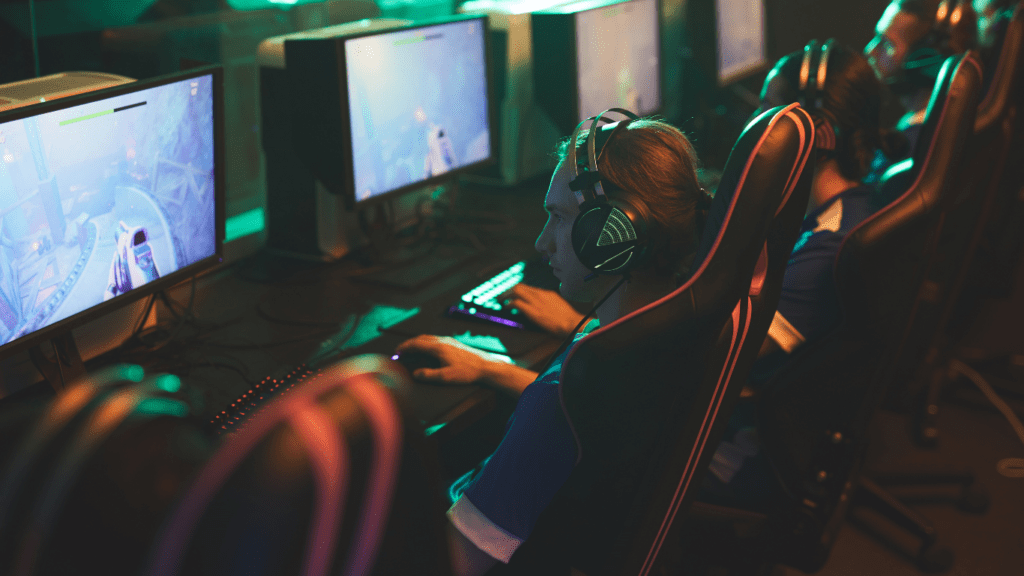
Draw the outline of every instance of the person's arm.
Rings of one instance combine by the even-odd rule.
[[[530,320],[545,331],[560,337],[568,337],[584,317],[555,291],[535,287],[524,284],[519,284],[498,298],[504,298],[506,305],[519,310]]]
[[[758,359],[763,358],[781,349],[778,343],[769,335],[767,335],[762,343],[757,356]]]
[[[411,375],[416,379],[428,382],[455,385],[468,385],[475,384],[487,386],[504,392],[514,397],[521,395],[522,391],[538,377],[537,373],[500,359],[495,355],[465,345],[452,338],[427,335],[421,335],[404,342],[397,347],[396,351],[400,354],[406,351],[412,351],[428,353],[439,359],[442,364],[440,368],[419,368]]]

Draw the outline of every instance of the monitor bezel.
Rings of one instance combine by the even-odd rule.
[[[212,75],[213,103],[213,118],[215,233],[214,254],[125,293],[87,308],[55,323],[40,328],[15,340],[0,345],[0,358],[22,351],[128,305],[141,299],[172,287],[210,268],[223,260],[223,246],[225,222],[224,117],[223,80],[223,68],[219,66],[211,66],[178,73],[169,74],[21,107],[0,113],[0,124],[22,120],[31,117],[203,76]]]
[[[552,10],[552,13],[560,13],[570,15],[572,19],[572,34],[574,73],[573,78],[575,97],[573,105],[573,115],[576,123],[573,128],[587,118],[581,118],[581,104],[582,93],[580,89],[579,35],[579,16],[584,13],[609,8],[616,5],[642,1],[640,0],[582,0],[580,1],[560,6]],[[655,109],[648,112],[632,111],[642,117],[646,117],[658,115],[665,109],[665,94],[664,79],[662,73],[662,44],[661,0],[653,0],[655,9],[656,32],[655,53],[657,58],[658,98],[658,104]]]
[[[363,208],[392,200],[398,196],[453,180],[462,174],[497,162],[495,124],[498,119],[493,86],[493,75],[491,59],[491,45],[489,17],[485,14],[469,14],[422,21],[406,26],[344,36],[338,39],[337,50],[340,114],[345,152],[341,163],[345,174],[344,182],[345,202],[349,209]],[[462,22],[477,20],[482,22],[482,32],[488,116],[489,154],[487,158],[473,163],[460,166],[441,175],[428,178],[380,193],[363,200],[356,199],[355,178],[346,55],[345,45],[351,40]]]

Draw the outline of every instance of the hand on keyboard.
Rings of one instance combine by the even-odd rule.
[[[517,309],[528,319],[545,331],[560,337],[569,336],[575,327],[583,319],[583,315],[577,311],[556,291],[539,288],[523,284],[518,284],[498,297],[505,306]]]

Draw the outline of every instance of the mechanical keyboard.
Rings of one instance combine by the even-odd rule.
[[[512,327],[522,329],[527,327],[528,322],[519,310],[506,306],[496,298],[523,280],[526,269],[526,262],[521,261],[514,264],[461,296],[460,300],[449,307],[447,314],[453,317],[471,317]]]
[[[280,378],[265,378],[242,395],[213,418],[209,424],[213,431],[220,435],[229,434],[242,429],[244,423],[250,421],[252,415],[270,403],[270,401],[305,381],[318,372],[302,364]]]

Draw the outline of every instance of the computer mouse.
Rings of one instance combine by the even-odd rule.
[[[411,375],[419,368],[439,368],[443,365],[437,357],[431,354],[425,352],[409,351],[394,354],[391,358],[404,366]]]

